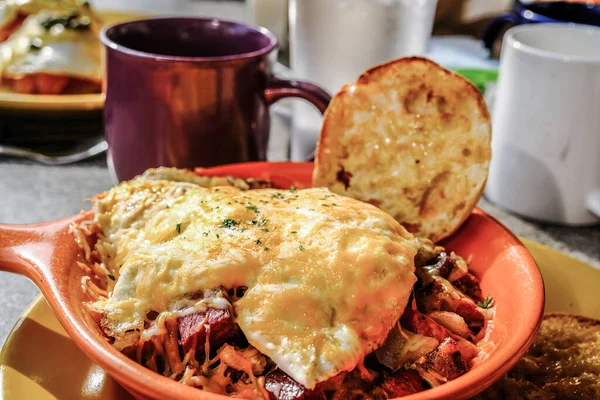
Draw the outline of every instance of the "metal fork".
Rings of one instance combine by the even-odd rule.
[[[73,152],[68,154],[53,156],[27,149],[13,146],[0,145],[0,156],[7,156],[27,159],[47,165],[63,165],[73,163],[87,159],[102,153],[106,151],[108,147],[106,140],[101,140],[82,150]]]

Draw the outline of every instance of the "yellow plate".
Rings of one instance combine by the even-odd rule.
[[[16,93],[8,89],[0,87],[0,109],[18,111],[42,111],[46,112],[51,111],[90,111],[102,109],[104,102],[104,95],[100,93],[72,95],[54,95],[22,94]],[[137,14],[120,12],[100,11],[98,14],[105,25],[142,18],[144,16]]]
[[[0,398],[13,399],[34,399],[38,400],[61,399],[127,399],[131,398],[124,390],[98,367],[88,360],[70,339],[55,318],[53,313],[42,297],[38,297],[24,312],[10,334],[0,354]],[[600,272],[587,264],[540,244],[522,239],[538,263],[546,285],[546,312],[562,311],[600,319],[600,310],[595,292],[600,285]]]

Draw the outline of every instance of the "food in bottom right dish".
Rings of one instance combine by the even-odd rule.
[[[508,373],[492,386],[472,399],[475,400],[518,399],[537,399],[541,400],[552,399],[600,399],[600,321],[578,315],[559,313],[552,313],[544,316],[539,333],[529,351]]]

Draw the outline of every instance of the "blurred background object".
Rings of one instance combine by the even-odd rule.
[[[492,57],[497,58],[500,56],[502,38],[505,32],[513,26],[524,24],[539,23],[573,23],[600,26],[600,1],[596,0],[564,1],[553,1],[515,0],[511,11],[502,14],[491,21],[485,28],[482,34],[483,41],[486,48],[490,50]]]
[[[332,93],[336,93],[344,84],[354,82],[359,75],[370,67],[397,58],[410,55],[424,55],[427,51],[436,8],[437,0],[290,0],[289,9],[290,39],[290,66],[294,76],[321,84]],[[291,139],[291,160],[305,160],[313,152],[322,117],[311,107],[306,104],[298,103],[294,105]]]
[[[288,0],[246,0],[248,16],[248,23],[265,27],[275,34],[278,38],[280,49],[286,49],[288,44]]]

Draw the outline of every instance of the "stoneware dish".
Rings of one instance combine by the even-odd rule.
[[[105,370],[138,399],[194,399],[217,400],[225,397],[185,386],[153,372],[129,359],[113,348],[103,337],[98,327],[82,307],[83,293],[81,286],[82,270],[74,265],[80,250],[69,230],[69,225],[82,219],[85,215],[78,215],[57,221],[33,225],[0,225],[0,270],[23,274],[31,279],[40,289],[62,325],[84,353]],[[452,398],[461,399],[469,397],[483,390],[511,368],[526,351],[539,328],[544,306],[544,287],[541,275],[532,257],[522,243],[497,221],[477,208],[457,233],[443,243],[447,248],[455,251],[471,261],[470,268],[480,277],[483,292],[494,296],[497,306],[495,325],[490,338],[495,345],[488,359],[475,366],[466,374],[437,388],[403,398],[407,400]],[[198,170],[203,175],[230,175],[268,179],[284,189],[292,185],[298,188],[311,187],[312,163],[249,163]]]

